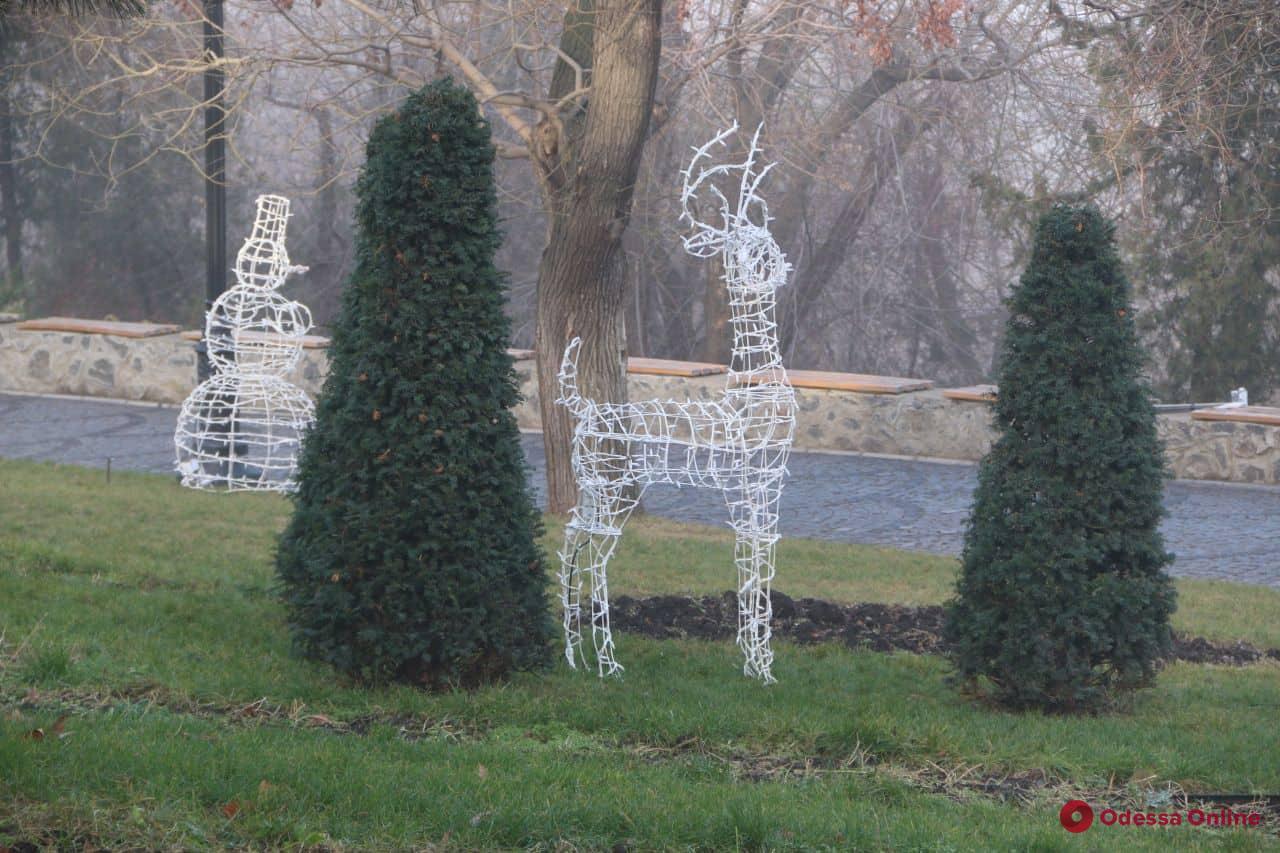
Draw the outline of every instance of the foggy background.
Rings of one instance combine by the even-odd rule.
[[[1025,263],[1031,222],[1053,199],[1092,200],[1116,220],[1158,396],[1167,401],[1225,401],[1231,388],[1245,384],[1256,403],[1275,398],[1280,378],[1280,12],[1272,2],[990,3],[908,0],[826,6],[801,0],[667,3],[662,78],[626,240],[632,277],[626,320],[631,355],[723,361],[730,341],[715,320],[722,293],[716,269],[681,252],[677,219],[679,176],[692,148],[738,117],[764,120],[767,155],[780,163],[765,187],[778,236],[797,271],[778,308],[789,367],[926,377],[948,386],[990,381],[1004,316],[1002,301]],[[202,324],[204,276],[200,17],[195,7],[166,1],[135,21],[44,19],[10,13],[0,55],[0,191],[6,251],[0,263],[0,311]],[[453,69],[443,55],[403,34],[444,30],[501,91],[546,91],[565,7],[561,4],[275,2],[227,4],[230,128],[228,244],[233,254],[250,227],[255,195],[275,191],[293,199],[289,254],[312,270],[286,286],[324,324],[332,320],[353,261],[353,187],[371,124],[417,85]],[[529,160],[504,155],[496,166],[506,239],[498,263],[508,274],[516,347],[533,346],[533,299],[547,224]],[[496,139],[518,142],[489,106]]]

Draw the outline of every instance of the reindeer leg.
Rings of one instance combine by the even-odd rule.
[[[738,627],[736,642],[746,657],[745,674],[753,677],[752,656],[750,649],[752,598],[752,591],[755,587],[752,507],[749,501],[747,484],[741,481],[726,487],[725,497],[730,513],[730,521],[735,533],[734,560],[737,573]]]
[[[596,440],[575,433],[573,451],[573,465],[580,484],[578,499],[565,526],[563,544],[559,553],[560,566],[557,577],[560,585],[565,648],[564,653],[570,667],[576,669],[578,660],[583,658],[581,647],[581,596],[583,559],[591,559],[591,529],[597,524],[596,515],[599,502],[586,482],[594,482],[598,477],[590,463]],[[581,341],[575,339],[566,350],[561,375],[562,384],[566,382],[565,374],[576,372],[576,350]],[[573,399],[578,399],[575,387],[572,393]]]
[[[608,483],[596,495],[598,509],[598,524],[591,530],[589,548],[592,635],[597,657],[598,674],[602,677],[619,673],[624,669],[614,658],[614,644],[610,626],[607,566],[627,521],[638,502],[638,495],[630,493],[635,485],[629,478]]]
[[[563,545],[559,554],[560,564],[558,579],[560,583],[565,641],[565,656],[571,668],[577,668],[577,660],[582,657],[581,646],[581,560],[589,554],[590,534],[586,532],[590,525],[590,517],[583,514],[582,495],[578,506],[574,507],[565,528]]]
[[[744,669],[748,674],[758,677],[767,684],[776,682],[771,672],[773,657],[771,645],[772,626],[771,588],[774,575],[774,557],[777,538],[776,512],[765,506],[763,514],[773,516],[773,521],[758,527],[750,543],[753,581],[748,602],[747,659]]]
[[[777,538],[777,511],[781,488],[781,473],[758,472],[755,483],[745,479],[726,491],[736,536],[735,557],[738,579],[739,618],[737,643],[744,653],[744,675],[760,678],[766,684],[776,682],[772,675],[771,623],[772,611],[770,594],[774,571],[774,555]]]

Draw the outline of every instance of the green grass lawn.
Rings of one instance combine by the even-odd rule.
[[[79,850],[83,842],[151,848],[273,846],[606,849],[620,843],[636,848],[1090,849],[1187,847],[1256,849],[1277,845],[1276,830],[1096,829],[1075,837],[1060,829],[1056,812],[1070,794],[1118,805],[1138,803],[1151,791],[1280,793],[1280,667],[1270,662],[1240,669],[1175,664],[1124,713],[1082,719],[999,713],[973,704],[945,686],[946,664],[938,658],[779,644],[773,688],[745,679],[733,644],[617,638],[626,678],[605,682],[563,666],[472,693],[430,695],[404,688],[362,689],[291,655],[281,609],[272,594],[272,548],[290,506],[277,496],[201,494],[182,490],[169,478],[95,471],[0,460],[0,845],[37,836]],[[791,540],[780,545],[778,588],[794,596],[924,604],[945,601],[956,567],[955,560],[876,548]],[[721,592],[732,584],[730,540],[725,531],[644,518],[634,521],[610,570],[613,593]],[[1177,627],[1206,636],[1280,647],[1280,591],[1220,583],[1182,582]],[[1008,777],[1022,784],[1019,802],[1004,802],[975,783]]]

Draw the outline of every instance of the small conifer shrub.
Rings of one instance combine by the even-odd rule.
[[[985,679],[994,700],[1007,707],[1067,712],[1099,710],[1126,690],[1149,684],[1170,643],[1169,618],[1175,606],[1175,591],[1164,569],[1171,560],[1159,532],[1165,471],[1150,394],[1140,376],[1143,359],[1129,302],[1129,286],[1116,253],[1112,226],[1094,208],[1057,205],[1038,222],[1032,258],[1008,303],[1010,314],[1002,350],[995,415],[998,437],[980,468],[955,599],[949,604],[945,632],[959,679],[971,687]]]
[[[490,131],[471,94],[446,79],[426,86],[373,128],[357,190],[357,260],[333,330],[329,373],[317,404],[317,419],[301,450],[294,515],[280,541],[276,566],[295,644],[303,653],[363,680],[401,680],[429,687],[480,683],[549,661],[551,632],[545,565],[536,542],[540,527],[512,409],[519,391],[508,350],[509,324],[503,312],[504,279],[493,263],[499,243]]]

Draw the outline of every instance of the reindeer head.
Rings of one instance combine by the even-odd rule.
[[[756,128],[745,160],[740,163],[704,165],[711,157],[711,150],[738,132],[737,122],[696,150],[688,167],[682,172],[681,221],[689,223],[695,231],[682,239],[687,252],[698,257],[710,257],[723,253],[726,272],[726,283],[731,293],[757,293],[770,292],[785,284],[790,267],[768,228],[770,219],[767,205],[758,192],[759,186],[774,164],[757,166],[757,157],[761,152],[759,140],[763,125]],[[694,211],[700,191],[706,191],[718,201],[720,222],[716,224],[700,220]],[[721,190],[722,177],[735,175],[738,181],[737,198],[732,203]]]

